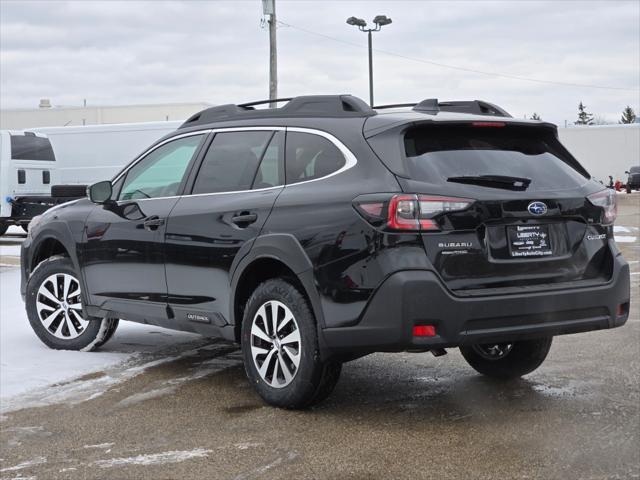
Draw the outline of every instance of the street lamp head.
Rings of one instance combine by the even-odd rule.
[[[357,26],[362,28],[366,26],[367,24],[365,20],[355,17],[352,16],[347,19],[346,23],[353,26]]]
[[[391,19],[384,15],[378,15],[373,19],[373,23],[381,27],[392,23]]]

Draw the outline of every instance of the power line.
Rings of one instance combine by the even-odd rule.
[[[533,82],[543,84],[549,84],[570,87],[590,88],[611,90],[624,91],[639,91],[640,88],[636,89],[631,88],[585,84],[558,81],[538,79],[508,74],[496,72],[491,72],[437,62],[430,60],[421,59],[384,50],[374,49],[375,52],[419,63],[461,71],[489,76],[505,78],[515,80]],[[277,21],[279,25],[292,28],[303,32],[360,48],[364,48],[364,46],[358,43],[348,41],[310,30],[280,21]]]

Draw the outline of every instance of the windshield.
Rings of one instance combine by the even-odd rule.
[[[562,146],[552,132],[546,130],[515,126],[497,127],[445,126],[414,127],[406,132],[404,139],[405,153],[407,158],[409,173],[412,179],[434,183],[446,182],[459,177],[508,176],[531,180],[526,191],[538,191],[571,188],[581,185],[589,178],[577,163]]]

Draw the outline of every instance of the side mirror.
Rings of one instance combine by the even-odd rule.
[[[110,181],[102,181],[93,184],[87,188],[87,194],[90,200],[94,203],[98,204],[102,204],[109,203],[111,199],[112,191],[112,185]]]

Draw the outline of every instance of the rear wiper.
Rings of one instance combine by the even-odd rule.
[[[460,176],[448,177],[446,181],[465,184],[470,184],[495,188],[499,188],[520,191],[526,190],[531,183],[531,179],[522,177],[518,177],[497,175],[480,175],[476,176]]]

